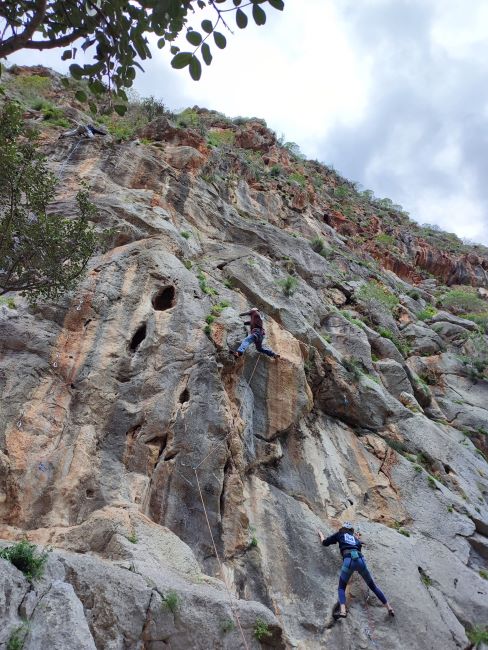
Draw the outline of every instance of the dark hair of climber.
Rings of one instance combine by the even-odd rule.
[[[354,534],[354,526],[349,522],[344,522],[339,531],[326,538],[320,530],[317,530],[321,543],[326,546],[338,543],[341,554],[343,558],[343,562],[340,574],[338,590],[340,608],[337,618],[344,618],[347,616],[345,591],[348,581],[356,570],[361,576],[368,586],[375,594],[387,609],[390,616],[394,616],[394,611],[388,602],[382,591],[378,588],[370,574],[363,556],[361,550],[363,543],[360,539],[359,533]]]
[[[250,334],[243,340],[237,350],[229,350],[236,357],[241,357],[252,342],[258,351],[259,352],[268,356],[276,359],[281,356],[270,349],[263,347],[263,343],[265,332],[263,324],[263,320],[257,308],[253,307],[250,311],[239,314],[241,316],[250,316],[250,319],[244,323],[250,327]]]

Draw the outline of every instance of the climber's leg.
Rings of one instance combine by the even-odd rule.
[[[245,352],[251,343],[255,343],[256,339],[254,334],[251,334],[245,338],[242,342],[237,350],[237,355],[240,356]]]
[[[264,337],[256,336],[256,343],[255,341],[256,348],[259,352],[273,358],[279,358],[280,355],[279,355],[270,349],[263,347],[262,343]]]
[[[383,593],[375,583],[369,571],[363,558],[359,558],[357,561],[357,569],[371,591],[373,591],[380,601],[385,605],[387,605],[387,600]],[[389,611],[391,609],[388,607]]]
[[[341,618],[346,616],[346,597],[345,592],[347,584],[350,578],[354,571],[352,567],[352,561],[350,557],[343,558],[344,559],[339,578],[338,593],[339,600],[340,606],[340,614]]]

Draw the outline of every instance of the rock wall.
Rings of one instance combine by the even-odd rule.
[[[24,648],[172,649],[245,648],[236,615],[248,648],[452,649],[469,647],[466,631],[488,621],[488,582],[481,575],[488,561],[488,467],[481,450],[488,430],[487,376],[473,378],[461,357],[469,355],[473,323],[447,314],[425,322],[416,316],[430,301],[427,289],[416,301],[406,294],[412,287],[394,275],[360,263],[345,239],[325,223],[319,207],[276,190],[264,190],[241,176],[210,180],[202,173],[203,165],[222,165],[194,134],[155,124],[151,132],[156,144],[116,143],[108,139],[74,142],[45,136],[52,166],[63,174],[56,209],[70,215],[80,180],[89,181],[99,212],[99,226],[115,228],[113,247],[93,260],[77,290],[59,303],[30,308],[18,297],[16,310],[1,306],[2,401],[0,444],[0,537],[6,544],[23,537],[52,549],[44,578],[32,584],[9,562],[0,559],[0,649],[26,619]],[[338,550],[319,546],[316,528],[330,535],[346,517],[360,525],[371,572],[398,612],[392,620],[357,575],[350,581],[348,619],[336,623],[332,617],[340,563]],[[237,362],[226,351],[245,335],[239,313],[255,305],[266,315],[267,344],[282,355],[278,362],[250,351]],[[401,306],[392,314],[373,313],[360,299],[360,285],[374,277],[400,297]],[[407,359],[380,331],[383,322],[411,346]],[[317,235],[336,250],[331,258],[316,253],[309,243]],[[260,618],[270,633],[259,642],[254,632]],[[290,274],[297,287],[287,296],[283,286]],[[254,146],[248,132],[241,132],[241,146]],[[167,607],[168,593],[177,594],[177,607]],[[258,129],[259,146],[272,146]]]

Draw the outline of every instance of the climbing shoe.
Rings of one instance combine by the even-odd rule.
[[[230,354],[236,358],[240,358],[242,355],[242,353],[238,351],[230,349],[229,350],[229,354]]]

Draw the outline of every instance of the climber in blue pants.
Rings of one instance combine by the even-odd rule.
[[[253,307],[250,311],[239,314],[241,316],[249,316],[251,319],[244,324],[249,325],[251,333],[242,341],[237,351],[231,350],[230,352],[236,357],[241,357],[247,349],[251,343],[254,343],[256,348],[259,352],[276,359],[281,356],[270,349],[263,347],[263,340],[265,335],[265,331],[263,325],[263,321],[257,308]]]
[[[347,584],[350,578],[355,571],[359,573],[368,586],[375,594],[387,609],[390,616],[394,616],[394,612],[383,593],[375,583],[370,574],[363,556],[361,552],[361,548],[363,544],[357,535],[354,535],[354,526],[349,522],[344,522],[340,530],[327,538],[323,535],[321,531],[317,530],[321,543],[326,546],[338,543],[343,558],[343,562],[339,579],[338,593],[339,599],[340,609],[338,617],[344,618],[347,616],[346,605],[346,597],[345,592]]]

